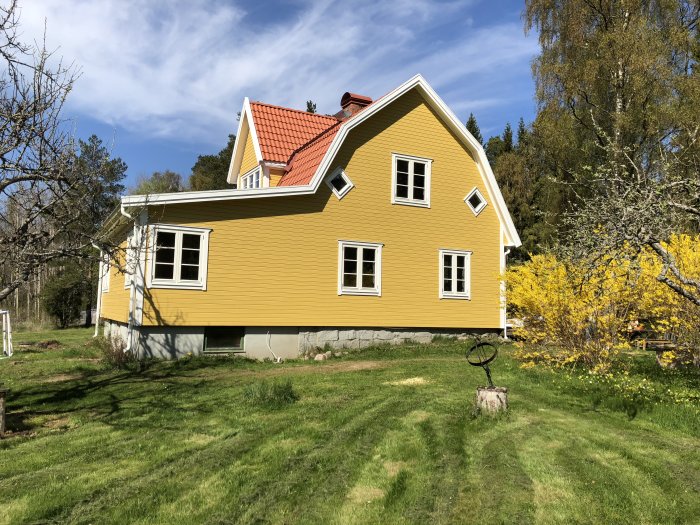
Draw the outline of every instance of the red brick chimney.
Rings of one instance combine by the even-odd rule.
[[[347,92],[341,97],[341,105],[342,111],[335,115],[336,117],[341,119],[350,117],[366,106],[372,103],[372,99],[369,97],[353,93]]]

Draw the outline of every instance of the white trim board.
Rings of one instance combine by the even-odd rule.
[[[251,198],[314,194],[317,190],[335,157],[350,131],[406,93],[415,88],[476,158],[476,163],[488,194],[489,199],[493,204],[508,239],[507,246],[517,247],[522,244],[486,156],[483,146],[477,141],[422,76],[418,74],[411,78],[352,117],[343,122],[326,152],[309,185],[266,188],[251,190],[216,190],[201,192],[187,192],[140,196],[128,196],[122,198],[122,206],[137,206],[244,199]],[[247,136],[242,136],[244,121],[250,123],[246,126],[253,135],[253,142],[258,162],[262,160],[250,110],[250,103],[246,97],[243,105],[237,138],[231,165],[229,171],[229,182],[232,173],[236,173],[241,163],[236,161],[238,148],[244,147]]]

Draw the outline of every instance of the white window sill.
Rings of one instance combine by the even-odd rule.
[[[418,201],[404,200],[396,199],[396,197],[392,203],[392,204],[401,205],[411,206],[425,208],[430,208],[430,203],[428,202]]]
[[[380,290],[368,290],[346,289],[341,289],[338,295],[345,295],[368,296],[381,296]]]
[[[465,295],[447,294],[442,294],[439,299],[449,299],[466,300],[470,300],[471,298],[469,294]]]
[[[172,289],[195,290],[206,290],[206,286],[200,282],[184,283],[166,282],[162,281],[160,282],[152,280],[148,287],[149,289],[153,288],[156,289]]]

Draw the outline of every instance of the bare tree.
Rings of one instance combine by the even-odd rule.
[[[91,170],[80,169],[76,152],[77,145],[69,122],[61,116],[65,102],[79,74],[74,65],[67,65],[46,48],[45,42],[28,44],[19,39],[18,3],[14,0],[0,9],[0,160],[0,301],[6,298],[47,264],[68,257],[97,257],[96,251],[90,248],[96,244],[107,250],[112,250],[97,233],[97,226],[104,217],[104,208],[94,204],[103,201],[105,175],[99,167]]]
[[[684,268],[666,246],[673,234],[682,233],[697,234],[700,230],[700,129],[698,109],[693,106],[691,118],[687,119],[687,125],[679,127],[672,137],[665,137],[657,143],[657,155],[644,159],[634,158],[628,150],[617,146],[614,138],[609,138],[600,130],[609,161],[590,174],[582,174],[581,178],[594,187],[593,195],[580,198],[567,218],[569,237],[563,249],[569,256],[596,263],[610,255],[623,256],[634,259],[645,250],[650,250],[659,258],[661,270],[657,279],[694,304],[700,305],[700,283],[696,268]]]

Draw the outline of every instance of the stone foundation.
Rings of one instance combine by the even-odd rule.
[[[479,334],[491,334],[497,338],[503,331],[499,329],[447,329],[401,328],[293,327],[246,327],[241,354],[252,359],[264,359],[276,356],[288,359],[316,353],[319,349],[344,350],[351,350],[380,345],[410,343],[430,343],[436,337],[463,339]],[[190,355],[200,355],[204,349],[204,327],[188,327],[155,326],[140,328],[136,342],[138,357],[143,358],[175,359]],[[104,319],[104,337],[118,339],[125,344],[127,339],[127,325],[118,322]]]
[[[412,329],[408,328],[343,328],[314,327],[310,328],[299,328],[299,349],[302,354],[325,348],[350,350],[385,344],[393,345],[411,342],[420,343],[429,343],[436,337],[443,337],[459,339],[465,339],[477,334],[492,334],[496,338],[503,332],[498,329],[428,329],[418,328]]]

